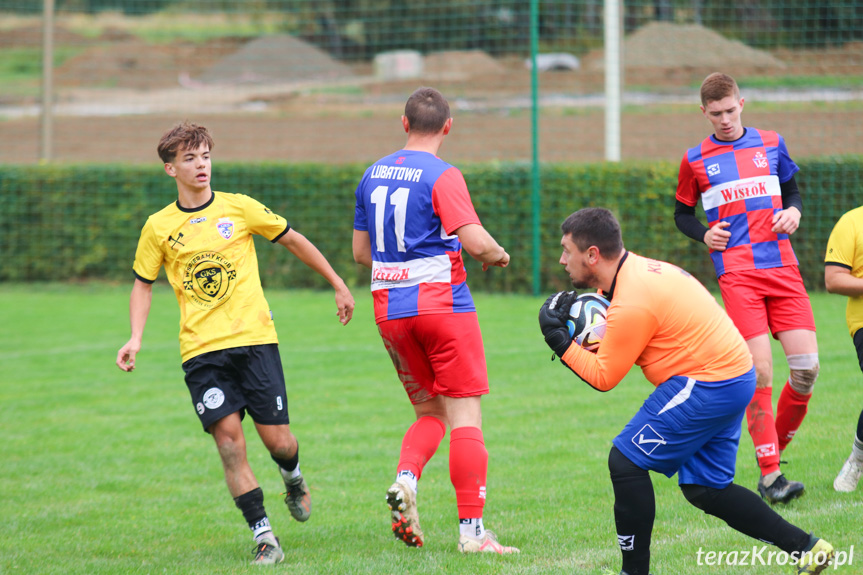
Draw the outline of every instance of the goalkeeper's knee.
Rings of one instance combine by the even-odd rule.
[[[683,494],[689,503],[708,514],[712,514],[719,490],[710,487],[694,484],[681,484],[680,488]]]

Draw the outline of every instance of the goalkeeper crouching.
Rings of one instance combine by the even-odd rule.
[[[571,340],[566,323],[575,292],[551,295],[540,310],[539,321],[546,342],[566,366],[593,388],[607,392],[621,381],[633,365],[640,365],[646,378],[657,388],[614,440],[608,461],[615,497],[614,509],[617,538],[622,554],[622,575],[648,575],[651,536],[655,515],[655,499],[649,470],[677,477],[682,493],[691,504],[751,537],[773,544],[797,559],[798,574],[819,573],[831,563],[835,551],[829,543],[787,522],[754,492],[733,483],[742,419],[755,390],[756,378],[751,356],[744,340],[713,296],[692,275],[669,263],[648,259],[625,250],[617,218],[605,208],[584,208],[570,215],[562,224],[561,260],[575,288],[599,288],[612,303],[607,312],[606,335],[595,354],[582,348]]]

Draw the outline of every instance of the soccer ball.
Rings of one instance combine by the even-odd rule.
[[[599,293],[585,293],[578,295],[570,310],[567,325],[570,337],[583,348],[589,351],[596,352],[605,334],[607,310],[611,303]]]

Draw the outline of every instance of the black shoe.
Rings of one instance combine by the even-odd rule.
[[[803,495],[805,490],[804,484],[796,481],[789,481],[784,475],[780,475],[770,486],[764,486],[763,482],[759,480],[758,487],[758,491],[762,498],[772,504],[779,503],[786,503]]]

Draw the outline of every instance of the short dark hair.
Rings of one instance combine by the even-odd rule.
[[[178,124],[163,134],[158,145],[157,150],[159,157],[166,163],[170,163],[174,161],[178,152],[186,150],[195,150],[203,144],[206,144],[211,151],[214,146],[214,141],[207,129],[203,126],[192,123],[187,121]]]
[[[415,90],[406,102],[404,114],[408,121],[410,130],[415,133],[426,134],[434,134],[440,131],[450,116],[450,110],[448,102],[438,90],[428,87],[422,87]]]
[[[710,102],[715,101],[719,101],[729,96],[733,96],[739,99],[739,89],[737,83],[731,76],[721,73],[716,72],[707,76],[701,85],[700,94],[702,105],[705,106]]]
[[[603,258],[610,259],[620,255],[624,248],[619,223],[611,211],[605,208],[591,207],[581,209],[568,216],[561,225],[561,229],[564,235],[570,235],[574,244],[582,251],[586,251],[589,247],[596,246]]]

